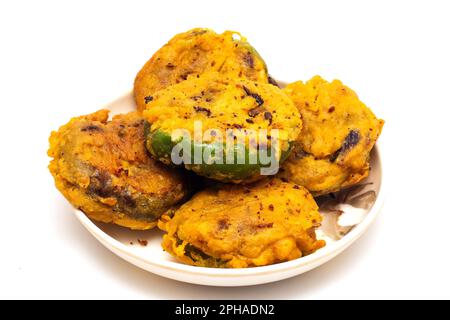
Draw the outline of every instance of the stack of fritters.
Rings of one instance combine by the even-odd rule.
[[[242,268],[261,266],[295,259],[312,253],[326,244],[316,239],[315,230],[322,220],[313,196],[333,192],[357,183],[368,176],[370,153],[384,125],[358,98],[354,92],[336,80],[330,83],[317,76],[305,83],[298,81],[281,90],[268,75],[266,64],[254,48],[239,33],[230,31],[218,34],[208,29],[194,29],[176,36],[154,54],[137,75],[134,88],[137,111],[116,116],[108,122],[108,111],[101,110],[89,115],[74,118],[51,135],[48,155],[53,158],[49,166],[57,187],[70,203],[94,220],[114,223],[128,228],[144,230],[157,226],[166,232],[161,246],[180,261],[197,266]],[[180,162],[173,161],[173,151],[184,139],[189,143],[190,151],[200,150],[202,162],[191,161],[195,152]],[[194,139],[197,123],[202,125],[203,140]],[[264,162],[260,152],[268,149],[271,163]],[[230,150],[224,142],[230,135],[235,144]],[[275,163],[280,172],[263,171]],[[258,135],[256,142],[249,138],[255,131]],[[193,183],[200,178],[206,179],[207,183]],[[180,130],[188,134],[188,138],[179,134]],[[217,147],[224,147],[220,155]]]

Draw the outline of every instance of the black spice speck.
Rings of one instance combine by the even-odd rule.
[[[202,112],[206,113],[206,114],[208,117],[211,116],[211,111],[209,109],[202,107],[198,106],[194,106],[194,110],[197,112]]]
[[[265,121],[266,120],[270,121],[269,122],[269,124],[272,124],[272,118],[273,120],[272,115],[270,112],[266,111],[264,114]]]
[[[145,97],[144,98],[145,104],[147,104],[152,101],[153,101],[153,96],[147,96]]]

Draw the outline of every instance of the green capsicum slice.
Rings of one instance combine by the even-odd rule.
[[[251,182],[264,175],[275,174],[279,166],[287,157],[301,129],[301,118],[291,100],[278,88],[270,84],[253,82],[248,80],[224,78],[220,73],[209,73],[174,85],[156,93],[143,114],[150,124],[146,131],[146,148],[157,159],[167,164],[182,165],[200,175],[224,182]]]

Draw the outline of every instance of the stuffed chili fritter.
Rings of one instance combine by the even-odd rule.
[[[165,45],[157,51],[138,73],[135,80],[134,91],[138,110],[143,111],[155,92],[168,86],[210,71],[215,71],[227,76],[238,78],[244,78],[255,81],[268,83],[268,77],[266,64],[258,53],[239,33],[232,31],[227,31],[222,34],[218,34],[209,29],[197,28],[175,36]]]
[[[201,191],[177,210],[172,218],[164,215],[157,226],[168,233],[164,235],[162,245],[163,249],[181,261],[191,265],[207,267],[241,268],[267,265],[295,259],[312,253],[325,245],[325,241],[316,239],[315,230],[320,224],[322,218],[318,211],[318,207],[310,193],[303,187],[276,179],[268,178],[251,185],[223,185]]]
[[[148,229],[154,227],[160,215],[182,203],[189,194],[189,182],[182,172],[166,167],[149,157],[144,145],[144,127],[145,121],[137,112],[116,116],[108,122],[108,110],[101,110],[92,114],[75,118],[55,132],[51,134],[48,155],[53,158],[50,163],[49,168],[55,180],[56,186],[72,205],[86,213],[92,219],[104,222],[110,222],[133,229]]]
[[[155,93],[142,115],[152,124],[147,133],[147,148],[155,158],[167,164],[181,164],[173,162],[174,147],[182,141],[189,140],[190,152],[184,152],[182,165],[200,175],[224,182],[250,182],[261,177],[261,168],[278,168],[278,164],[286,159],[301,129],[300,115],[293,103],[279,88],[270,84],[258,83],[243,79],[230,79],[216,73],[208,73],[182,82]],[[188,133],[188,137],[181,135],[180,130]],[[199,150],[200,157],[196,157],[195,150]],[[264,160],[262,154],[268,155]]]
[[[315,195],[338,191],[339,189],[356,184],[368,176],[370,167],[369,162],[370,153],[382,129],[384,121],[376,118],[370,109],[360,101],[356,93],[344,85],[338,80],[328,82],[317,76],[305,83],[300,81],[288,85],[283,91],[291,98],[301,114],[303,125],[301,133],[298,137],[293,151],[281,170],[280,176],[288,179],[293,182],[304,186]]]

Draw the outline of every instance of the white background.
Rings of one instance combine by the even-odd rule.
[[[0,80],[1,136],[0,179],[0,298],[154,298],[158,299],[197,298],[313,299],[322,298],[450,298],[449,206],[450,84],[450,10],[446,2],[430,1],[351,1],[232,1],[147,1],[143,2],[87,1],[14,1],[0,3]],[[232,29],[242,32],[264,57],[273,76],[289,81],[305,80],[318,73],[328,79],[338,78],[358,92],[361,99],[387,122],[381,139],[388,195],[384,208],[375,223],[357,243],[332,261],[306,274],[273,284],[241,288],[220,288],[196,286],[165,279],[143,271],[123,261],[105,249],[88,234],[74,217],[68,204],[56,190],[47,168],[48,134],[74,116],[92,112],[130,89],[137,71],[154,52],[175,34],[197,26],[213,28],[217,31]]]

